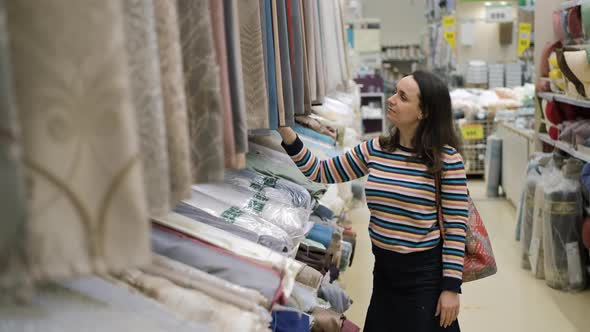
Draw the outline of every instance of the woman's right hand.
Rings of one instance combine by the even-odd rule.
[[[285,144],[288,145],[292,144],[296,139],[297,137],[296,133],[289,127],[279,127],[277,130],[281,136]]]

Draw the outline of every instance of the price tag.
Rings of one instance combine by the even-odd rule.
[[[532,26],[528,23],[520,23],[519,26],[519,33],[518,48],[517,52],[519,57],[522,56],[523,52],[530,47],[531,39]]]
[[[442,20],[443,28],[443,37],[452,48],[454,48],[456,43],[456,20],[455,16],[450,15],[452,16],[444,16]]]
[[[465,140],[479,140],[484,138],[484,130],[483,125],[477,124],[469,124],[467,125],[463,125],[461,128],[462,135]]]

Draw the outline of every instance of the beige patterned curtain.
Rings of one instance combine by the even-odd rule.
[[[136,123],[128,77],[121,2],[113,0],[91,1],[54,0],[50,1],[16,0],[7,2],[8,31],[10,36],[11,63],[13,68],[16,98],[24,145],[24,158],[30,185],[29,216],[26,223],[26,241],[21,241],[22,254],[11,257],[7,263],[0,266],[0,282],[5,286],[25,282],[27,276],[36,279],[56,279],[74,275],[119,270],[149,261],[148,223]]]
[[[172,0],[154,0],[157,38],[165,121],[169,164],[171,193],[171,206],[174,206],[183,199],[190,197],[192,180],[190,151],[189,142],[187,109],[182,62],[182,58],[176,1]]]
[[[161,85],[156,36],[153,0],[124,0],[124,14],[126,45],[132,96],[138,124],[145,187],[150,215],[154,216],[166,214],[170,209],[170,186],[168,158]]]
[[[221,104],[219,70],[215,60],[209,5],[209,0],[178,0],[178,10],[186,95],[187,99],[188,117],[192,165],[193,169],[193,182],[198,183],[221,181],[223,179],[224,163],[223,142],[223,115]]]

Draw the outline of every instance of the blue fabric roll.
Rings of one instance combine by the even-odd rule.
[[[296,123],[292,127],[293,130],[299,134],[304,135],[317,140],[331,145],[335,145],[335,140],[331,137],[317,132],[312,129],[308,128]]]
[[[332,236],[335,230],[331,226],[323,224],[316,223],[311,230],[307,236],[307,238],[323,244],[326,248],[330,247],[332,240]]]
[[[584,165],[581,175],[581,182],[585,189],[589,192],[590,192],[590,163],[588,163]]]
[[[273,311],[272,316],[271,331],[276,332],[305,332],[310,331],[310,318],[307,314],[291,311]]]
[[[264,3],[264,27],[265,33],[263,34],[265,39],[265,48],[264,46],[266,66],[267,82],[269,97],[269,129],[277,129],[279,124],[278,113],[278,100],[277,93],[276,70],[274,48],[273,27],[272,18],[273,18],[271,6],[271,0],[262,0]]]

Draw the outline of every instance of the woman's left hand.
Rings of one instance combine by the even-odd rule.
[[[439,299],[435,316],[440,316],[440,327],[446,328],[452,324],[457,318],[459,314],[460,308],[460,301],[459,294],[451,291],[443,291],[440,296]]]

